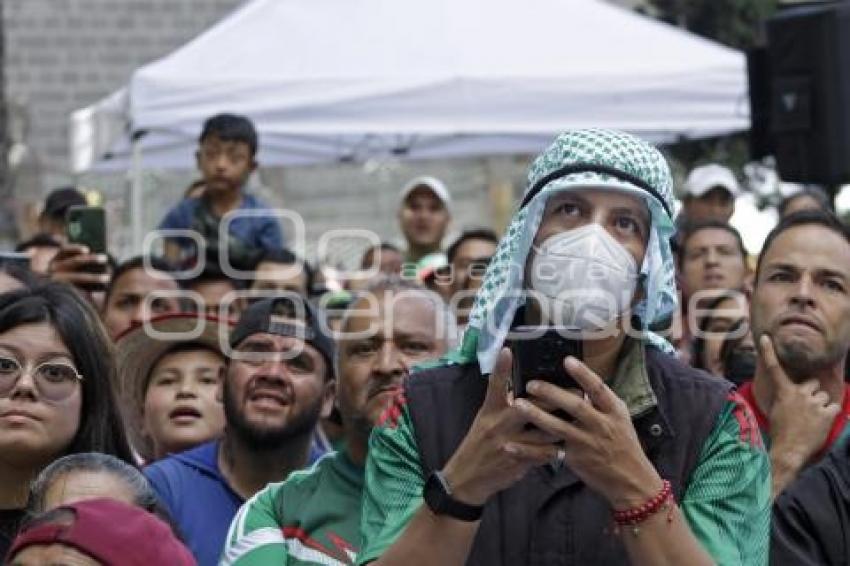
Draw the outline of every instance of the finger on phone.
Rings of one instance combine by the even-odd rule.
[[[63,245],[62,246],[56,256],[56,259],[62,259],[79,255],[84,254],[89,254],[90,252],[89,248],[85,245],[81,244],[68,243]]]
[[[524,430],[511,438],[517,441],[530,444],[550,445],[561,441],[561,439],[554,435],[538,428],[532,428]]]
[[[553,461],[556,449],[552,444],[542,445],[537,445],[511,441],[507,444],[505,448],[515,459],[524,461],[531,464],[538,465],[542,465]]]
[[[110,276],[105,274],[91,274],[76,272],[65,272],[63,273],[54,273],[53,280],[59,281],[82,287],[106,287],[110,281]]]

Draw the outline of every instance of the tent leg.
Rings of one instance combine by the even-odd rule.
[[[142,223],[143,211],[143,198],[142,159],[141,136],[134,136],[132,143],[131,193],[130,206],[131,232],[131,244],[134,255],[142,253],[141,247],[143,239],[143,227]]]

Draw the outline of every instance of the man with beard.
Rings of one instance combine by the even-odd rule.
[[[285,482],[270,485],[242,507],[230,527],[221,564],[245,566],[268,564],[351,564],[359,547],[359,529],[361,502],[369,435],[414,365],[440,356],[445,352],[456,332],[456,324],[448,306],[435,294],[396,276],[377,280],[349,306],[342,324],[336,365],[338,378],[337,400],[345,432],[345,445],[338,451],[322,459],[309,471],[293,473]]]
[[[230,359],[223,381],[223,399],[226,423],[224,437],[186,452],[170,456],[146,468],[145,474],[175,521],[201,566],[217,564],[229,525],[241,505],[269,483],[283,480],[293,471],[303,468],[308,462],[313,431],[319,418],[329,414],[333,400],[333,372],[334,346],[320,313],[294,293],[259,301],[244,311],[230,337]]]
[[[751,306],[752,332],[759,351],[755,375],[752,382],[742,387],[741,393],[753,409],[769,448],[771,462],[774,497],[783,491],[805,466],[819,459],[845,430],[850,410],[850,398],[844,379],[845,361],[850,342],[850,233],[833,215],[821,211],[801,211],[784,218],[767,237],[758,262]]]

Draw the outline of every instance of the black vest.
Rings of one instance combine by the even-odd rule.
[[[528,473],[525,478],[488,501],[467,564],[484,566],[555,565],[593,565],[628,564],[625,548],[613,531],[610,507],[602,497],[589,489],[569,468],[557,472],[549,466],[541,466]],[[655,409],[635,419],[634,425],[646,453],[661,476],[671,482],[677,500],[681,500],[704,443],[714,427],[731,387],[727,382],[686,366],[654,348],[646,347],[647,374],[659,403]],[[467,433],[485,396],[488,380],[481,376],[477,364],[433,369],[414,373],[405,387],[424,476],[444,466]]]

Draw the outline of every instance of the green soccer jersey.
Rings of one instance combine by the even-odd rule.
[[[767,565],[770,519],[770,473],[769,462],[754,417],[740,396],[732,392],[712,433],[705,443],[680,504],[681,509],[695,536],[719,565]],[[366,470],[361,531],[361,549],[357,564],[365,564],[381,556],[401,534],[422,503],[421,493],[424,483],[411,417],[406,407],[400,399],[388,413],[385,423],[372,434]]]
[[[364,470],[354,465],[344,450],[326,455],[309,470],[293,472],[285,482],[271,484],[244,504],[232,522],[226,541],[221,561],[222,565],[252,566],[257,565],[352,565],[359,546],[359,529]]]

